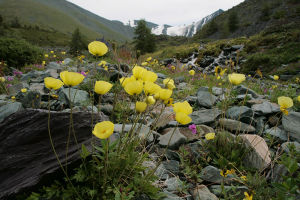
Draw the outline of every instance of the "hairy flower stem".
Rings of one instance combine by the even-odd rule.
[[[82,200],[82,198],[78,192],[77,191],[70,179],[68,175],[66,170],[64,168],[55,149],[55,148],[52,137],[51,133],[50,122],[50,93],[49,91],[48,100],[48,133],[50,141],[51,146],[56,158],[61,169],[65,175],[67,180],[71,185],[72,188],[80,200],[81,198]]]

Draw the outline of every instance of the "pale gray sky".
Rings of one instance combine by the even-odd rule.
[[[154,23],[161,24],[177,25],[190,24],[195,21],[197,21],[219,9],[227,10],[240,3],[245,0],[67,0],[78,5],[102,17],[112,20],[118,20],[126,23],[130,20],[142,18]]]

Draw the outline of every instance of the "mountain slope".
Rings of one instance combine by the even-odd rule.
[[[120,41],[130,40],[133,36],[134,29],[129,26],[125,26],[122,22],[108,20],[92,13],[76,5],[64,0],[0,0],[0,14],[8,21],[17,16],[22,24],[27,24],[38,25],[43,28],[56,30],[63,33],[70,34],[78,27],[84,35],[90,39],[98,38],[103,36],[109,39]]]
[[[153,27],[152,28],[152,33],[158,35],[162,34],[166,35],[175,36],[179,36],[192,37],[198,31],[207,23],[225,11],[222,10],[220,9],[210,15],[207,16],[200,20],[195,23],[189,25],[175,26],[164,25],[160,25]]]
[[[210,39],[233,38],[243,36],[250,36],[258,33],[266,29],[276,29],[285,26],[289,24],[293,26],[299,26],[300,20],[300,0],[245,0],[245,1],[214,18],[211,22],[205,25],[193,38],[199,39],[212,38]],[[230,29],[229,25],[228,25],[230,17],[234,19],[233,25],[235,26],[234,29]]]

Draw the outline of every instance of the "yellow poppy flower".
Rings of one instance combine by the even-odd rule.
[[[104,81],[96,81],[95,86],[95,91],[97,94],[101,94],[101,95],[105,94],[111,89],[113,85],[111,83]]]
[[[235,84],[233,85],[238,85],[244,81],[245,81],[246,78],[244,74],[232,73],[234,74],[229,74],[228,76],[230,83]]]
[[[144,91],[146,95],[152,95],[158,92],[160,92],[158,91],[162,88],[160,86],[152,82],[148,81],[146,81],[144,85]]]
[[[173,71],[177,68],[175,66],[171,66],[171,68]]]
[[[218,74],[217,79],[217,80],[221,79],[221,78]]]
[[[49,89],[49,90],[53,89],[56,90],[62,87],[64,84],[61,80],[50,77],[46,77],[45,79],[44,77],[44,81],[45,87]]]
[[[188,115],[192,113],[193,112],[192,108],[188,102],[186,101],[182,102],[178,102],[173,105],[173,109],[175,113],[181,112],[186,114]]]
[[[172,83],[167,83],[166,85],[168,89],[172,90],[177,87]]]
[[[46,63],[46,61],[42,61],[42,62],[43,67]]]
[[[297,98],[298,102],[300,102],[300,94]]]
[[[285,115],[289,115],[288,114],[287,108],[289,108],[293,106],[293,101],[290,97],[280,96],[282,97],[278,97],[278,104],[280,105],[280,109]]]
[[[192,77],[193,76],[195,75],[195,71],[194,70],[190,70],[189,73]]]
[[[140,81],[130,81],[132,82],[128,82],[125,86],[124,88],[126,92],[130,95],[140,94],[143,90],[143,83]]]
[[[89,51],[92,55],[97,56],[101,56],[105,55],[108,51],[108,48],[105,43],[98,41],[94,41],[90,43],[89,42],[88,49]]]
[[[122,86],[125,87],[126,84],[133,81],[136,81],[136,78],[133,76],[129,77],[123,77],[119,80]]]
[[[107,62],[103,60],[97,65],[100,66],[104,66],[108,63]]]
[[[163,84],[165,85],[169,84],[169,83],[174,85],[174,80],[170,78],[167,78],[163,80]]]
[[[205,135],[205,139],[208,140],[213,140],[215,137],[215,133],[208,133]]]
[[[159,92],[159,98],[162,100],[167,100],[171,97],[172,93],[172,90],[168,89],[161,89]]]
[[[142,62],[142,64],[140,65],[144,66],[148,65],[148,62]]]
[[[143,81],[147,81],[154,82],[156,81],[158,77],[157,74],[151,71],[146,70],[146,71],[143,72],[143,78],[142,76]]]
[[[46,59],[47,58],[50,56],[47,54],[44,55]]]
[[[104,70],[107,71],[108,71],[108,66],[104,66]]]
[[[15,101],[16,98],[17,97],[13,96],[11,97],[12,101]]]
[[[108,121],[102,121],[104,122],[97,123],[94,128],[92,132],[95,136],[101,139],[105,139],[109,137],[113,134],[114,128],[114,124],[112,122]]]
[[[5,82],[5,78],[4,77],[0,77],[0,82]]]
[[[243,181],[247,181],[247,177],[246,176],[242,176],[240,177]]]
[[[145,60],[148,62],[152,60],[152,57],[149,57]]]
[[[63,51],[63,52],[60,53],[63,55],[65,55],[67,53]]]
[[[55,53],[53,52],[55,51],[50,51],[51,54]]]
[[[156,102],[155,98],[153,96],[149,96],[145,98],[147,99],[145,100],[147,104],[152,105]]]
[[[179,113],[176,113],[175,117],[176,121],[183,125],[189,124],[192,120],[187,114],[181,112],[177,112]]]
[[[139,66],[135,66],[132,70],[133,76],[137,79],[142,79],[144,75],[144,74],[147,70],[144,68]]]
[[[64,71],[60,73],[60,76],[65,85],[70,86],[75,86],[79,84],[83,81],[85,77],[82,74],[74,72],[73,72]]]
[[[253,195],[252,194],[250,195],[246,192],[244,192],[245,198],[242,200],[252,200],[253,199]]]
[[[26,93],[28,91],[26,90],[28,89],[25,88],[21,89],[22,94],[23,93]]]
[[[274,80],[278,80],[279,78],[279,76],[278,75],[274,75],[273,78]]]
[[[140,113],[144,112],[145,111],[147,107],[147,103],[138,101],[136,103],[136,111]]]
[[[56,58],[56,55],[53,55],[54,58]]]

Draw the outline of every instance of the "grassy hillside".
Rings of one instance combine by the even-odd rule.
[[[49,29],[56,30],[65,34],[69,35],[78,27],[87,38],[92,39],[104,37],[119,41],[123,41],[130,40],[133,35],[133,30],[130,26],[125,26],[120,22],[107,20],[77,6],[64,0],[50,0],[52,1],[44,0],[0,0],[0,13],[8,22],[18,16],[20,23],[25,24],[37,25],[45,29]]]
[[[250,36],[258,33],[268,28],[274,28],[289,24],[294,24],[295,27],[300,25],[300,0],[246,0],[244,2],[221,14],[209,23],[202,28],[194,37],[194,39],[198,39],[211,38],[215,39],[228,38],[234,38],[242,36]]]

